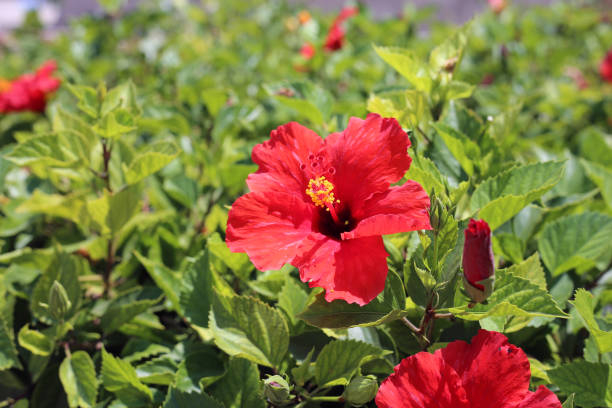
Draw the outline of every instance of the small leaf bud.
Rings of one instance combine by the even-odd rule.
[[[291,398],[290,394],[291,388],[286,380],[282,376],[278,375],[273,375],[264,380],[264,395],[272,404],[277,405],[284,405],[288,403]]]
[[[71,306],[71,302],[65,289],[61,283],[57,281],[54,281],[50,289],[49,294],[49,299],[48,303],[49,311],[52,317],[56,320],[62,320],[70,308]]]
[[[368,376],[358,376],[352,379],[344,391],[344,399],[353,406],[357,407],[365,404],[372,400],[376,396],[378,389],[378,384],[375,376],[370,375]]]

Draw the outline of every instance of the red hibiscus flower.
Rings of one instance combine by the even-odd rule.
[[[612,49],[610,49],[600,65],[600,74],[602,79],[608,82],[612,83]]]
[[[344,7],[334,21],[331,26],[326,39],[324,47],[327,51],[335,51],[341,49],[343,45],[345,33],[342,27],[344,21],[353,16],[358,14],[359,9],[356,7]]]
[[[24,74],[12,81],[0,80],[0,113],[26,111],[43,112],[46,106],[47,95],[57,89],[60,84],[60,80],[51,76],[56,68],[56,63],[53,61],[48,61],[37,70],[35,74]]]
[[[384,289],[387,270],[386,253],[381,235],[430,228],[428,213],[429,198],[419,183],[409,180],[402,185],[390,187],[391,183],[399,182],[410,166],[411,160],[407,153],[410,141],[395,119],[370,114],[366,119],[351,118],[345,131],[331,134],[324,140],[312,131],[294,122],[282,126],[271,132],[270,140],[254,147],[252,157],[260,169],[247,177],[247,183],[251,192],[239,198],[233,205],[229,213],[226,242],[233,252],[246,252],[259,270],[279,269],[287,262],[299,269],[301,279],[312,287],[323,287],[326,291],[326,300],[343,299],[350,303],[367,304]]]
[[[300,54],[306,59],[310,59],[315,56],[316,51],[314,47],[311,43],[305,43],[300,50]]]
[[[474,301],[482,302],[493,292],[494,274],[495,270],[494,259],[491,242],[491,231],[486,221],[470,219],[468,226],[464,232],[465,238],[463,252],[463,259],[462,264],[463,268],[464,286]]]
[[[561,404],[555,394],[544,386],[540,386],[535,392],[529,391],[530,365],[526,354],[519,348],[509,343],[506,337],[500,333],[480,330],[470,344],[463,341],[455,341],[433,353],[421,352],[402,360],[391,375],[381,384],[376,399],[376,404],[380,408],[561,408]]]

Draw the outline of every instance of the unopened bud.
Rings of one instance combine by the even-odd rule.
[[[284,405],[288,403],[291,399],[290,394],[291,388],[286,380],[282,376],[278,375],[273,375],[264,380],[264,396],[274,405]]]
[[[458,57],[454,56],[454,57],[449,58],[444,62],[442,67],[446,72],[451,73],[453,72],[458,61]]]
[[[430,224],[433,230],[438,232],[444,225],[444,218],[443,216],[445,212],[445,207],[439,197],[434,192],[431,197],[430,214]]]
[[[372,400],[376,396],[378,389],[378,384],[375,376],[370,375],[368,376],[358,376],[352,379],[348,386],[346,388],[344,394],[344,399],[353,406],[357,407],[365,404]]]
[[[491,231],[486,221],[470,219],[468,227],[464,232],[465,238],[463,253],[463,281],[465,290],[474,301],[480,303],[487,299],[493,293],[495,278],[495,268],[491,242]]]
[[[70,308],[71,306],[71,302],[65,289],[61,283],[57,281],[54,281],[50,289],[49,294],[49,299],[48,303],[49,307],[49,311],[52,317],[57,320],[62,320]]]

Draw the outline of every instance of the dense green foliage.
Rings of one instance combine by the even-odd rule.
[[[333,17],[310,10],[311,20],[301,24],[296,7],[277,1],[151,2],[136,11],[120,12],[120,2],[105,0],[106,15],[81,17],[51,38],[35,24],[35,18],[0,42],[0,77],[10,78],[35,69],[44,59],[55,58],[63,84],[42,115],[23,113],[0,116],[0,406],[35,407],[264,407],[286,391],[263,389],[267,375],[280,374],[288,383],[292,407],[349,406],[340,397],[353,378],[370,375],[383,381],[403,357],[459,339],[469,340],[479,327],[503,332],[530,355],[533,386],[547,384],[568,407],[612,407],[612,276],[612,86],[599,78],[598,65],[612,43],[612,27],[597,7],[572,1],[548,7],[483,13],[463,28],[432,22],[425,11],[406,10],[401,18],[377,21],[364,9],[347,23],[346,45],[335,53],[322,50],[322,43]],[[364,308],[338,300],[328,304],[317,289],[309,289],[292,266],[265,272],[255,270],[246,254],[230,253],[224,240],[229,205],[246,190],[245,177],[256,169],[249,152],[278,126],[294,119],[323,135],[344,129],[350,116],[364,117],[369,111],[396,118],[411,136],[413,164],[405,178],[418,181],[431,195],[435,230],[385,236],[390,271],[384,293]],[[494,231],[493,246],[499,267],[492,297],[473,308],[461,288],[462,232],[471,216],[486,219]],[[426,335],[416,337],[400,319],[428,327]],[[311,60],[298,53],[304,42],[313,42],[317,51]],[[453,319],[428,319],[432,306],[440,313],[453,313]]]

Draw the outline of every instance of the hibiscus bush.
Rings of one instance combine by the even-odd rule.
[[[332,15],[284,1],[147,1],[132,9],[120,0],[99,0],[103,12],[74,19],[61,30],[45,30],[32,12],[21,28],[0,37],[0,407],[238,407],[523,408],[612,407],[612,28],[606,2],[568,1],[545,7],[518,8],[504,1],[490,1],[486,10],[461,27],[435,21],[431,10],[408,7],[394,18],[376,18],[366,6],[352,3]]]

